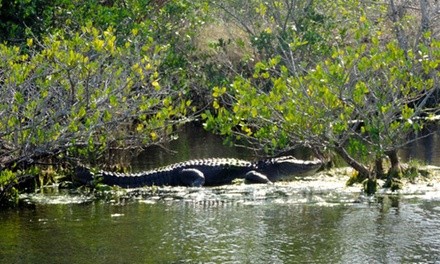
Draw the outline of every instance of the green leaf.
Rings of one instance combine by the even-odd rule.
[[[115,107],[117,107],[118,103],[118,100],[116,95],[112,94],[109,96],[109,100],[110,106]]]
[[[22,92],[21,94],[18,90],[16,93],[15,91],[14,97],[15,101],[19,104],[21,105],[24,104],[24,98],[22,94]]]

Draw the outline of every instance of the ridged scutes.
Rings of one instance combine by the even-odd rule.
[[[163,173],[185,168],[197,166],[204,166],[215,167],[219,166],[224,167],[233,167],[233,166],[245,168],[254,168],[255,164],[252,162],[244,160],[233,158],[209,158],[207,159],[195,159],[177,163],[172,164],[154,169],[140,172],[136,173],[124,173],[105,171],[100,172],[101,175],[105,175],[111,177],[141,177],[153,175],[159,173]]]

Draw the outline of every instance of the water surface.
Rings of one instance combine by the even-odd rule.
[[[378,195],[374,197],[364,197],[358,189],[347,189],[342,185],[299,186],[294,182],[288,184],[236,186],[217,188],[154,188],[96,194],[63,192],[53,188],[43,189],[36,193],[23,196],[24,206],[14,209],[0,211],[0,263],[440,263],[440,193],[412,195]],[[196,128],[189,128],[180,139],[160,149],[150,150],[134,158],[121,155],[115,158],[115,162],[130,162],[134,170],[146,169],[193,158],[228,157],[251,158],[255,153],[238,149],[227,148],[221,145],[221,140]],[[420,159],[434,165],[440,165],[439,132],[433,136],[414,143],[400,153],[406,159]]]
[[[170,188],[166,190],[174,195],[161,197],[140,195],[138,199],[89,200],[86,196],[68,203],[69,195],[56,193],[51,200],[61,199],[59,203],[50,204],[36,198],[26,207],[0,212],[0,263],[306,263],[435,263],[440,261],[440,199],[425,199],[383,195],[376,198],[363,197],[351,192],[341,193],[303,191],[286,193],[286,186],[267,187],[260,185],[251,187],[241,187],[224,190],[201,188],[194,188],[189,191]]]

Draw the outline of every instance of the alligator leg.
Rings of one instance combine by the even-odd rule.
[[[75,178],[73,178],[79,182],[79,183],[87,185],[92,185],[92,183],[94,179],[94,174],[88,168],[81,166],[77,166],[75,169]]]
[[[181,184],[185,186],[199,187],[203,186],[205,182],[205,178],[203,173],[199,170],[190,168],[186,169],[181,170],[179,175]]]
[[[247,172],[245,176],[245,181],[248,183],[272,183],[268,178],[267,176],[263,174],[253,170],[248,172]]]

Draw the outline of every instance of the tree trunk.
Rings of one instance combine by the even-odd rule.
[[[385,173],[385,171],[383,165],[383,160],[381,156],[378,156],[375,161],[375,169],[376,177],[380,179],[380,178],[384,177]]]
[[[420,32],[419,37],[424,33],[428,32],[430,29],[430,20],[431,20],[429,16],[429,1],[427,0],[420,0],[420,4],[421,18]],[[427,44],[429,43],[424,43]]]
[[[401,171],[401,167],[400,160],[397,153],[397,150],[393,150],[389,151],[385,154],[389,157],[391,164],[391,169],[389,170]]]
[[[336,153],[342,157],[345,162],[348,162],[346,163],[360,173],[359,174],[360,178],[366,179],[370,177],[371,173],[369,169],[359,162],[352,157],[350,155],[345,149],[345,148],[341,146],[337,146],[335,149]]]
[[[345,149],[344,147],[338,146],[335,149],[336,153],[341,156],[344,160],[346,162],[359,173],[358,179],[362,183],[364,192],[368,194],[369,195],[371,195],[375,193],[377,189],[377,183],[376,174],[368,169],[368,168],[361,163],[356,160],[352,157],[350,155]]]
[[[396,6],[394,2],[394,0],[390,0],[389,2],[390,14],[391,21],[393,22],[393,26],[400,48],[405,52],[405,56],[407,57],[408,45],[408,41],[404,31],[402,27],[399,23],[399,22],[402,18],[403,14],[403,7],[401,6]]]
[[[391,167],[389,171],[388,170],[388,175],[387,180],[384,187],[389,188],[393,191],[397,190],[402,188],[402,183],[400,179],[402,178],[402,169],[399,158],[397,152],[397,150],[391,150],[386,153],[386,154],[389,158],[391,163]]]

